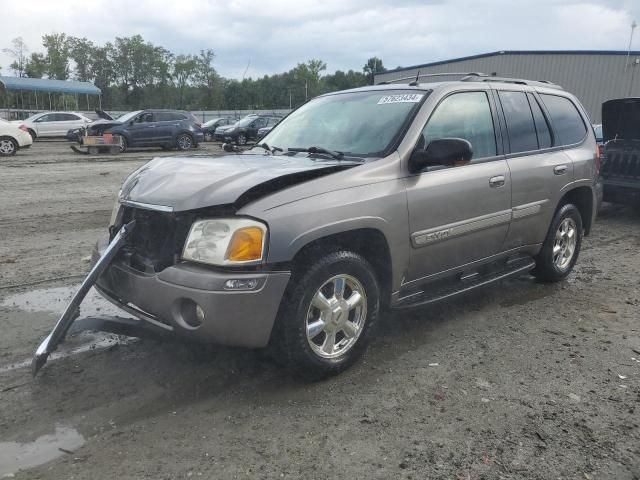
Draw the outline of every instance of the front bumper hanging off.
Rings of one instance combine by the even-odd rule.
[[[115,257],[118,252],[125,243],[127,238],[131,233],[135,226],[135,221],[131,221],[120,229],[80,286],[51,332],[42,342],[37,349],[32,360],[32,374],[35,376],[45,363],[50,355],[64,339],[74,321],[79,315],[79,307],[88,292]]]

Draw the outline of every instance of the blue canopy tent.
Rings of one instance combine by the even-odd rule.
[[[89,109],[89,96],[98,96],[99,108],[101,108],[101,90],[90,82],[86,82],[67,80],[59,80],[35,78],[0,76],[0,84],[3,88],[5,92],[5,106],[9,111],[9,92],[19,92],[23,110],[25,109],[23,92],[33,92],[35,95],[36,110],[47,107],[43,97],[42,102],[38,102],[38,93],[44,93],[48,98],[49,110],[54,110],[53,104],[51,100],[51,94],[59,94],[62,100],[63,108],[66,109],[66,95],[71,95],[75,97],[76,109],[79,109],[78,95],[85,95],[87,102],[87,109]]]

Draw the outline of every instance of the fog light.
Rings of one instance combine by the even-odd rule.
[[[231,279],[226,281],[224,285],[224,290],[251,290],[256,288],[258,284],[258,279],[252,278],[250,279]]]

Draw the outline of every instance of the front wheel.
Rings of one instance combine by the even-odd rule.
[[[536,267],[532,273],[539,279],[546,282],[557,282],[567,277],[572,270],[578,258],[582,240],[583,230],[581,214],[576,206],[572,204],[565,204],[555,214],[541,250],[536,259]]]
[[[303,267],[304,271],[292,279],[283,299],[272,338],[278,359],[282,359],[297,373],[309,378],[319,378],[343,371],[356,361],[365,351],[377,320],[379,308],[379,287],[373,268],[364,258],[354,252],[339,251],[326,254],[310,265]]]
[[[0,156],[10,156],[15,155],[18,149],[18,145],[16,141],[12,138],[8,137],[0,137]]]
[[[120,153],[124,153],[126,152],[128,147],[126,138],[122,135],[118,134],[113,134],[113,138],[116,139],[120,139]]]
[[[237,138],[237,144],[240,145],[246,145],[247,141],[247,137],[244,133],[240,133]]]

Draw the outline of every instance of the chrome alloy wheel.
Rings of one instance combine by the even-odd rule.
[[[356,278],[342,273],[331,278],[322,285],[313,297],[306,318],[306,330],[307,340],[314,353],[323,358],[329,359],[341,356],[351,349],[356,343],[363,330],[367,315],[367,299],[363,285]]]
[[[15,152],[16,148],[14,143],[12,140],[8,139],[0,139],[0,154],[7,155],[11,155]]]
[[[563,220],[559,226],[555,236],[553,248],[553,261],[555,266],[560,270],[566,270],[570,265],[575,253],[577,240],[577,227],[575,221],[571,218],[568,217]]]

